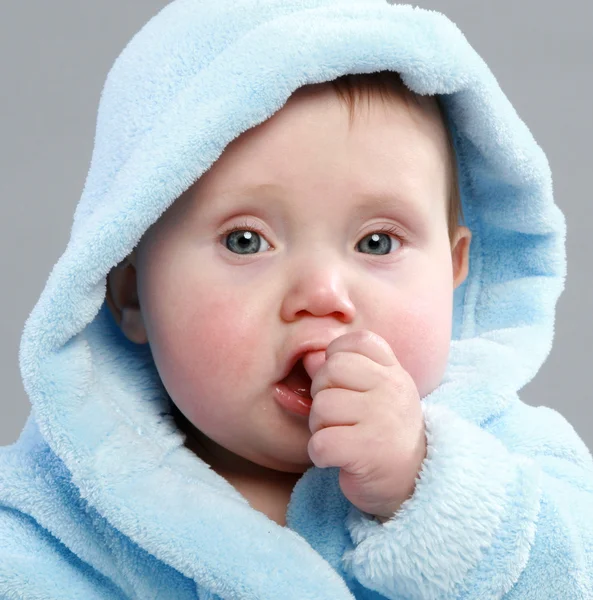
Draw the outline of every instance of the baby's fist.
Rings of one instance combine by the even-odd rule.
[[[366,329],[346,334],[334,340],[327,348],[325,362],[319,366],[319,352],[303,357],[303,364],[312,378],[311,393],[313,400],[309,421],[312,436],[307,447],[312,462],[319,467],[340,466],[339,483],[344,494],[358,509],[385,520],[393,515],[414,490],[416,478],[426,455],[426,442],[423,416],[418,391],[413,380],[400,364],[388,343],[378,335]]]

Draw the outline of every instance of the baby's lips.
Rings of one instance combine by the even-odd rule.
[[[319,350],[306,353],[302,358],[303,365],[307,373],[312,380],[319,369],[323,365],[326,360],[325,354],[325,350]]]

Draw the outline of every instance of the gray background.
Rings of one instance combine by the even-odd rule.
[[[0,445],[15,441],[30,410],[18,370],[18,347],[22,327],[44,286],[51,269],[67,245],[74,207],[80,197],[90,162],[100,92],[109,68],[126,43],[149,18],[168,3],[163,0],[102,0],[96,3],[73,0],[0,0],[0,170],[0,267],[2,273],[0,335]],[[562,412],[589,447],[593,449],[593,421],[589,404],[593,323],[589,312],[593,297],[593,277],[589,268],[593,250],[591,194],[591,139],[593,135],[592,80],[593,52],[593,3],[589,0],[564,1],[560,4],[538,0],[425,0],[413,4],[442,12],[455,22],[492,70],[517,111],[547,155],[552,168],[556,201],[567,216],[568,284],[558,306],[555,342],[550,356],[536,378],[521,393],[523,401],[536,406],[543,404]]]

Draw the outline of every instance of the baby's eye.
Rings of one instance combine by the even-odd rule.
[[[383,255],[388,254],[398,247],[394,247],[393,240],[394,240],[401,245],[401,242],[394,236],[385,232],[374,232],[362,238],[358,243],[356,247],[358,251],[363,252],[369,251],[370,254]]]
[[[258,253],[262,247],[262,243],[268,246],[263,248],[264,251],[268,250],[270,246],[260,234],[254,231],[243,229],[236,229],[229,232],[223,236],[226,238],[225,245],[227,249],[236,254],[251,254]]]

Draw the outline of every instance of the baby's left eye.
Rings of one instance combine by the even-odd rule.
[[[394,248],[393,239],[401,246],[401,242],[393,235],[383,232],[374,232],[362,238],[358,243],[356,247],[358,251],[363,252],[370,250],[371,254],[383,255],[388,254],[398,247]]]

